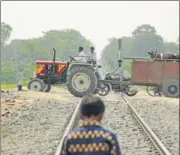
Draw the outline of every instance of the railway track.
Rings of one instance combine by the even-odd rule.
[[[133,155],[131,154],[138,155],[171,155],[171,154],[151,129],[144,121],[139,115],[133,107],[126,97],[122,97],[122,99],[117,101],[108,100],[104,100],[106,105],[105,120],[104,118],[103,124],[105,127],[110,129],[114,131],[118,136],[122,153],[124,155]],[[61,140],[55,153],[55,155],[61,155],[62,147],[65,136],[69,131],[77,127],[79,123],[79,121],[77,117],[78,115],[78,111],[80,104],[81,103],[79,103],[76,108],[67,127]],[[117,106],[111,106],[115,104],[117,104]]]

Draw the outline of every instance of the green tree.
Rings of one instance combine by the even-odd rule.
[[[165,50],[166,48],[165,52],[168,53],[179,53],[179,44],[172,42],[168,42],[166,43],[165,44]]]
[[[131,38],[133,37],[129,37],[123,36],[125,37],[121,37],[122,41],[121,56],[124,57],[131,57],[134,50],[133,51],[134,42],[135,44],[135,39]]]
[[[152,26],[148,24],[144,24],[142,25],[137,27],[132,33],[132,35],[135,40],[133,49],[132,56],[142,57],[146,57],[148,55],[147,52],[154,50],[154,51],[163,52],[165,51],[165,48],[163,39],[159,34],[158,36],[155,27]]]
[[[165,52],[165,48],[166,48],[162,37],[157,34],[155,27],[152,26],[147,24],[143,24],[143,25],[137,27],[132,33],[132,37],[126,37],[128,36],[121,37],[122,41],[121,57],[148,57],[147,51],[148,52],[153,50],[157,50],[159,52]],[[102,64],[104,68],[104,72],[111,71],[116,67],[117,67],[117,61],[119,58],[117,42],[117,38],[112,38],[114,39],[110,39],[108,44],[105,47],[102,52],[101,57],[101,64]],[[127,60],[124,60],[124,67],[126,72],[129,73],[130,73],[131,69],[131,61]]]
[[[110,72],[114,70],[118,65],[118,60],[120,59],[119,57],[118,40],[117,38],[111,38],[110,40],[109,38],[109,43],[106,45],[101,54],[101,60],[100,60],[103,67],[102,72],[102,74],[105,74],[106,72]],[[129,57],[131,56],[132,48],[134,44],[134,39],[130,37],[122,37],[122,45],[120,53],[122,59],[124,57]],[[130,61],[126,60],[122,61],[124,62],[125,74],[130,74],[131,69],[130,68]]]
[[[32,77],[35,67],[35,61],[38,60],[52,60],[53,54],[53,49],[52,51],[53,46],[57,51],[57,55],[56,60],[63,61],[70,61],[69,56],[74,56],[78,55],[78,48],[79,46],[83,46],[87,52],[89,51],[89,47],[92,45],[91,41],[87,40],[80,32],[72,29],[66,29],[64,30],[51,30],[46,32],[45,31],[43,36],[42,37],[24,40],[17,40],[19,39],[12,40],[10,44],[4,46],[3,49],[6,52],[3,52],[4,54],[2,61],[2,68],[3,76],[2,78],[3,82],[9,82],[13,83],[16,82],[16,74],[19,70],[23,70],[23,75],[25,80],[29,80],[30,77]]]
[[[119,55],[118,50],[118,45],[117,38],[111,38],[110,40],[109,38],[109,43],[106,45],[101,54],[101,63],[103,67],[104,72],[111,71],[116,68]]]
[[[12,31],[12,27],[9,25],[3,22],[1,22],[1,46],[5,44],[8,40],[10,37],[10,35]]]

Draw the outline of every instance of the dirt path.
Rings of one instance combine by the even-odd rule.
[[[11,113],[17,110],[19,110],[24,107],[27,106],[31,105],[43,99],[44,101],[44,99],[51,100],[49,99],[60,101],[68,101],[77,100],[79,99],[75,97],[70,94],[67,90],[60,88],[52,88],[51,92],[48,93],[40,92],[27,91],[25,88],[24,91],[17,92],[15,89],[11,90],[7,93],[8,92],[2,93],[1,94],[1,116],[7,116]]]
[[[6,116],[10,114],[12,112],[16,110],[20,110],[22,107],[30,105],[42,99],[48,99],[46,100],[52,99],[60,101],[64,101],[79,100],[79,98],[77,98],[71,95],[68,91],[68,90],[61,88],[53,87],[51,91],[52,92],[47,93],[39,92],[27,91],[26,88],[22,88],[26,91],[17,92],[16,90],[10,90],[9,93],[2,93],[1,96],[1,114],[2,116]],[[148,103],[150,103],[154,101],[165,102],[171,103],[177,105],[179,105],[179,99],[170,98],[160,97],[152,97],[148,95],[145,91],[139,91],[136,96],[130,98],[141,99],[147,99],[148,101]],[[102,97],[103,99],[114,100],[120,100],[121,98],[122,97],[118,94],[120,93],[110,93],[110,94],[104,97]]]

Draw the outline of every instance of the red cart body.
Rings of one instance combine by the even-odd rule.
[[[142,60],[134,59],[132,62],[132,66],[131,79],[133,83],[144,83],[161,85],[162,84],[169,79],[179,79],[179,62],[177,61],[160,61],[146,60]]]

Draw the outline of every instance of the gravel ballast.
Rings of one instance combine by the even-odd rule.
[[[106,128],[113,130],[117,135],[118,136],[120,145],[123,155],[160,155],[146,136],[143,130],[142,130],[134,119],[128,108],[127,104],[122,101],[118,102],[113,101],[110,101],[106,102],[106,108],[104,124]]]
[[[1,126],[2,124],[1,135],[2,155],[54,155],[61,138],[68,123],[76,107],[78,100],[73,101],[70,103],[67,101],[62,101],[51,99],[36,99],[35,104],[26,106],[9,114],[2,117]],[[118,136],[123,155],[159,155],[156,150],[132,116],[126,104],[119,98],[119,102],[113,101],[106,102],[106,108],[105,117],[103,123],[109,129],[114,131]],[[179,105],[170,103],[164,99],[159,99],[149,100],[141,98],[140,99],[134,98],[130,98],[133,106],[151,128],[170,151],[174,155],[179,155]],[[18,99],[19,95],[7,93],[8,94],[3,94],[3,100],[9,102]]]
[[[13,113],[8,117],[2,117],[2,129],[1,131],[2,137],[1,143],[2,147],[2,155],[53,155],[55,152],[61,138],[69,120],[77,104],[77,101],[73,103],[69,103],[64,101],[61,102],[56,100],[41,100],[36,103],[30,106],[22,108],[21,110]]]
[[[130,101],[133,103],[133,106],[141,116],[147,123],[159,138],[166,147],[171,153],[173,155],[179,155],[179,104],[171,102],[167,99],[164,98],[160,99],[149,100],[143,99],[134,99]]]

